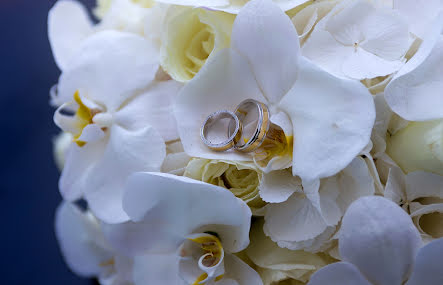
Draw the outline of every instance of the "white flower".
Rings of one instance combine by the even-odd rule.
[[[99,278],[101,284],[106,285],[110,285],[127,284],[132,282],[132,272],[133,260],[117,254],[107,242],[103,234],[99,221],[88,211],[83,212],[78,207],[73,204],[63,202],[57,209],[55,221],[55,232],[63,255],[66,262],[71,270],[78,275],[84,277],[92,277]]]
[[[195,7],[205,7],[216,10],[224,11],[230,13],[237,14],[245,4],[252,0],[189,0],[157,0],[157,2],[164,2],[162,3],[181,5]],[[282,10],[286,11],[291,9],[299,5],[309,2],[309,0],[273,0],[274,3],[279,6]]]
[[[302,54],[326,70],[338,76],[361,80],[362,79],[389,75],[399,70],[403,65],[405,61],[404,57],[411,44],[407,22],[399,13],[394,10],[383,7],[379,7],[367,0],[346,0],[337,5],[329,14],[318,23],[305,43],[302,50]]]
[[[51,9],[48,16],[48,35],[54,57],[57,64],[61,71],[65,69],[71,57],[78,49],[82,42],[94,33],[105,30],[116,30],[135,33],[140,35],[144,35],[146,18],[155,18],[157,14],[163,14],[155,5],[155,9],[147,9],[140,1],[124,0],[99,1],[100,9],[98,13],[101,17],[101,21],[95,25],[90,18],[87,10],[81,3],[75,0],[59,0]],[[150,32],[154,31],[151,28]]]
[[[136,173],[128,178],[122,205],[132,220],[126,223],[106,226],[105,235],[113,246],[126,254],[135,256],[134,271],[134,280],[136,285],[153,284],[234,284],[238,285],[263,284],[257,273],[232,253],[242,251],[248,244],[251,212],[245,203],[223,188],[184,177],[158,173]]]
[[[304,180],[312,180],[333,175],[347,166],[368,143],[375,116],[373,99],[367,90],[361,83],[335,77],[314,65],[299,54],[299,41],[295,28],[287,15],[278,7],[269,0],[255,0],[248,3],[238,15],[234,24],[231,40],[231,48],[218,52],[182,90],[175,105],[175,114],[181,139],[185,150],[190,156],[224,160],[251,161],[253,157],[232,151],[220,153],[212,152],[202,143],[199,133],[201,125],[210,113],[223,109],[233,110],[243,99],[255,99],[269,105],[272,114],[271,121],[282,127],[288,138],[293,135],[293,151],[292,170],[294,175],[298,175]],[[287,160],[279,169],[291,166],[291,160],[287,166]]]
[[[443,68],[441,68],[443,61],[443,38],[442,34],[443,28],[443,12],[439,16],[432,21],[432,27],[425,36],[422,44],[417,52],[408,62],[394,77],[386,88],[385,93],[386,100],[391,109],[405,119],[412,121],[422,121],[443,118],[443,98],[441,91],[443,88]]]
[[[437,17],[439,13],[443,11],[443,0],[393,0],[393,8],[397,10],[404,15],[407,19],[410,27],[410,31],[416,36],[422,39],[424,38],[427,32],[433,28],[433,20]]]
[[[421,122],[411,122],[405,127],[394,134],[388,137],[386,153],[407,173],[420,170],[443,175],[443,120],[433,120],[435,121]]]
[[[443,177],[435,174],[419,171],[410,173],[406,175],[397,167],[393,167],[390,171],[387,183],[386,184],[385,197],[400,205],[412,217],[414,222],[425,241],[429,241],[438,238],[443,238]]]
[[[294,250],[304,250],[314,252],[322,251],[331,246],[330,242],[345,211],[353,201],[363,196],[373,195],[375,191],[374,181],[363,158],[357,157],[341,172],[337,175],[310,183],[303,182],[303,187],[294,187],[296,177],[277,175],[274,180],[274,186],[266,195],[260,192],[262,198],[266,201],[271,203],[266,206],[264,232],[281,247],[285,247]],[[292,192],[285,191],[290,188]],[[284,197],[283,193],[288,193]]]
[[[164,21],[165,29],[164,36],[161,47],[161,64],[164,70],[168,72],[172,78],[180,82],[186,82],[194,77],[205,63],[207,59],[221,49],[229,47],[232,27],[235,17],[228,13],[217,11],[211,11],[206,9],[175,6],[171,6],[166,14]]]
[[[250,244],[246,250],[248,256],[254,264],[258,266],[257,270],[260,274],[263,280],[264,285],[274,285],[278,282],[291,279],[300,281],[304,283],[308,281],[312,273],[334,261],[335,260],[324,254],[315,254],[299,250],[297,251],[290,250],[280,247],[266,236],[263,232],[263,220],[258,220],[252,225],[250,235],[251,240]]]
[[[164,160],[163,164],[161,168],[161,172],[173,174],[182,176],[184,173],[187,166],[191,159],[184,151],[183,147],[180,141],[173,141],[166,144],[166,156]]]
[[[322,285],[327,284],[334,285],[351,284],[368,285],[372,284],[383,285],[438,285],[443,283],[443,273],[441,259],[443,252],[443,239],[437,240],[421,248],[421,240],[418,232],[408,215],[395,204],[387,199],[379,197],[366,197],[358,200],[351,205],[344,217],[339,241],[340,253],[344,261],[326,266],[315,273],[308,284],[313,285]]]
[[[66,159],[67,151],[73,139],[72,134],[64,132],[61,132],[61,133],[57,135],[53,141],[53,151],[56,164],[58,169],[61,170],[63,169]]]
[[[82,46],[62,74],[59,81],[57,101],[63,103],[56,112],[54,118],[57,125],[65,131],[73,134],[75,143],[71,145],[59,183],[60,191],[65,199],[72,201],[84,196],[95,216],[109,223],[125,221],[129,218],[123,211],[121,204],[123,185],[127,175],[137,171],[159,171],[165,157],[165,141],[177,139],[175,122],[170,110],[171,101],[181,86],[174,81],[158,82],[153,81],[159,64],[155,49],[148,41],[137,35],[113,31],[104,31],[88,38]],[[76,112],[74,116],[68,116],[62,112],[67,109]]]

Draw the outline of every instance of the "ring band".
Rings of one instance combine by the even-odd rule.
[[[257,108],[258,118],[257,125],[253,134],[244,144],[239,140],[234,146],[236,150],[243,152],[252,152],[256,150],[262,144],[267,133],[270,127],[270,115],[269,110],[266,104],[260,102],[252,99],[247,99],[240,103],[235,110],[235,114],[242,123],[247,115],[253,108]],[[235,129],[233,129],[233,125],[231,124],[228,129],[228,135],[232,134]]]
[[[212,150],[217,151],[225,151],[233,148],[237,144],[240,139],[242,135],[242,125],[238,117],[233,112],[225,110],[222,110],[215,112],[208,116],[202,126],[200,131],[201,139],[206,146]],[[207,134],[211,126],[216,122],[222,119],[231,119],[229,126],[233,129],[229,133],[227,139],[221,142],[213,143],[207,138]]]

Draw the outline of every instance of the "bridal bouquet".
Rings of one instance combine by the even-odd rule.
[[[62,131],[54,141],[56,162],[62,171],[58,187],[64,200],[56,212],[55,229],[62,253],[70,269],[80,276],[97,278],[101,284],[170,285],[371,285],[443,285],[443,1],[436,0],[98,0],[93,19],[82,5],[74,0],[59,0],[49,12],[48,31],[53,54],[61,73],[58,83],[51,90],[51,104],[55,107],[54,122]]]

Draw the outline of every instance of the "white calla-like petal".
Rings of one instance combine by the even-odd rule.
[[[223,188],[184,177],[158,173],[137,173],[130,176],[127,183],[123,203],[123,207],[133,222],[108,227],[106,233],[110,241],[114,246],[131,254],[143,252],[150,253],[156,253],[169,252],[176,249],[190,233],[216,232],[220,238],[224,249],[229,252],[236,252],[245,248],[249,242],[249,231],[251,212],[248,206],[230,192]]]
[[[371,285],[359,271],[357,267],[350,263],[346,262],[339,262],[327,266],[319,270],[312,276],[310,281],[307,285],[326,285],[324,284],[333,285]]]
[[[368,144],[375,119],[375,109],[372,96],[361,83],[350,80],[340,79],[322,70],[306,59],[302,58],[300,62],[299,76],[294,86],[285,96],[278,106],[287,113],[292,120],[294,131],[293,174],[298,175],[304,180],[312,180],[318,178],[327,177],[335,174],[347,166],[362,149]]]
[[[164,141],[156,130],[149,126],[141,129],[131,130],[126,129],[118,125],[113,125],[110,130],[110,136],[102,157],[83,171],[84,181],[84,195],[91,209],[98,218],[108,223],[115,223],[127,221],[129,218],[123,210],[122,206],[123,190],[127,177],[134,172],[143,171],[159,171],[164,159],[166,155]]]
[[[103,238],[99,227],[99,223],[84,213],[74,205],[63,201],[57,210],[55,221],[55,232],[65,260],[71,270],[77,274],[84,277],[94,277],[99,276],[103,269],[101,265],[113,258],[113,253],[100,243]]]
[[[418,249],[421,245],[421,240],[418,232],[408,215],[399,206],[384,198],[374,196],[360,198],[349,207],[342,221],[342,226],[340,231],[339,244],[340,253],[344,261],[352,263],[362,272],[364,276],[374,284],[386,285],[401,284],[406,280],[411,269]]]
[[[289,17],[278,7],[269,0],[256,0],[248,2],[237,16],[232,33],[232,48],[236,50],[246,58],[248,59],[259,85],[265,96],[270,103],[277,103],[293,85],[297,76],[297,68],[300,51],[298,35]]]
[[[105,105],[106,111],[111,112],[115,111],[127,100],[136,93],[147,87],[154,78],[158,68],[158,53],[153,45],[143,37],[127,33],[112,31],[103,31],[92,36],[82,43],[78,50],[72,57],[60,78],[58,88],[58,96],[64,102],[69,102],[77,90],[81,90],[82,95],[98,104]]]
[[[209,59],[194,79],[187,83],[180,93],[175,104],[174,111],[177,122],[178,129],[185,151],[191,156],[212,159],[239,160],[239,161],[252,160],[250,156],[233,151],[219,153],[212,151],[201,141],[200,134],[200,129],[207,116],[216,111],[223,110],[234,110],[239,103],[246,99],[255,99],[262,102],[266,102],[261,93],[258,87],[248,63],[244,58],[232,49],[225,49],[217,53],[213,58]],[[224,131],[222,134],[224,140],[226,135]]]
[[[48,16],[48,35],[54,57],[58,66],[62,71],[66,68],[71,57],[78,47],[81,42],[93,32],[93,24],[88,15],[88,12],[82,4],[75,0],[60,0],[50,9]]]
[[[440,93],[443,87],[443,70],[440,65],[443,60],[443,36],[441,35],[443,26],[443,13],[441,13],[433,22],[432,28],[428,32],[418,51],[394,77],[391,82],[387,85],[385,92],[386,101],[393,111],[405,119],[412,121],[422,121],[443,118],[443,98]]]
[[[443,266],[441,260],[442,255],[443,257],[443,238],[433,241],[422,248],[418,252],[415,262],[414,268],[412,273],[406,285],[420,285],[424,284],[429,285],[438,285],[443,284]]]

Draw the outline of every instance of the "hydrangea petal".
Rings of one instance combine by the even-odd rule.
[[[342,225],[339,240],[339,245],[340,253],[344,261],[354,264],[364,275],[369,280],[374,284],[386,285],[401,284],[406,280],[414,262],[414,259],[418,249],[421,245],[421,240],[418,232],[409,216],[400,207],[389,200],[381,197],[372,196],[360,198],[349,207],[342,221]]]
[[[324,284],[333,285],[371,285],[359,271],[354,265],[346,262],[339,262],[327,266],[319,270],[312,276],[308,285],[326,285]]]
[[[443,255],[443,237],[428,244],[419,250],[416,258],[415,263],[414,269],[406,285],[419,285],[423,284],[430,285],[436,285],[443,284],[443,263],[441,262],[441,258]]]
[[[412,121],[422,121],[443,118],[443,98],[440,93],[443,88],[443,70],[440,65],[443,60],[443,36],[441,35],[443,24],[443,13],[434,21],[432,28],[425,38],[418,51],[394,77],[391,82],[387,85],[385,92],[386,101],[393,111],[405,119]]]

